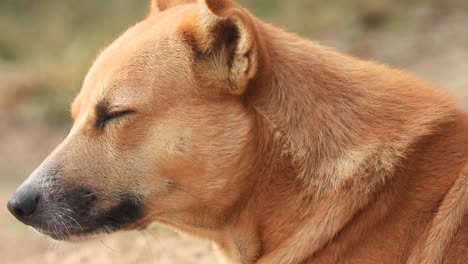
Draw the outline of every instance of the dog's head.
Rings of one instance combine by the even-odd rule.
[[[8,203],[9,210],[21,221],[56,239],[67,239],[123,229],[140,229],[155,221],[180,226],[215,227],[240,198],[251,180],[246,171],[252,166],[254,147],[254,117],[245,103],[244,94],[258,74],[259,46],[253,20],[245,10],[228,0],[179,1],[175,0],[154,0],[149,17],[130,29],[106,49],[98,58],[86,77],[81,91],[72,105],[71,110],[74,123],[69,135],[20,187]]]

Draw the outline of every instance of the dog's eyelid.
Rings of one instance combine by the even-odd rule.
[[[132,109],[129,109],[125,110],[121,110],[107,111],[102,113],[98,118],[97,123],[96,121],[96,126],[100,128],[104,128],[104,127],[108,121],[110,121],[113,119],[119,118],[124,116],[131,115],[136,113],[136,111]]]
[[[120,116],[132,114],[136,113],[136,111],[132,109],[128,109],[126,110],[110,110],[106,115],[111,118]]]

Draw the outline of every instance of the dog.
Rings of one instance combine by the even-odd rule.
[[[71,106],[73,125],[68,136],[17,190],[8,203],[9,210],[22,222],[57,240],[76,240],[114,231],[143,229],[156,222],[213,242],[226,263],[250,264],[335,263],[468,263],[468,115],[449,94],[403,72],[385,66],[344,55],[264,23],[232,0],[152,0],[150,16],[131,28],[101,53],[85,78],[82,89]]]

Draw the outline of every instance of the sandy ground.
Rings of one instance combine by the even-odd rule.
[[[99,241],[83,244],[55,244],[16,221],[6,210],[5,205],[8,198],[17,186],[61,140],[66,135],[66,129],[52,128],[30,123],[5,113],[0,113],[0,167],[1,175],[0,198],[0,263],[7,263],[150,263],[187,263],[216,263],[208,243],[181,236],[164,228],[157,227],[143,233],[123,233],[103,238]],[[462,104],[468,108],[468,29],[468,16],[455,14],[411,35],[381,35],[377,33],[367,35],[368,41],[367,56],[394,66],[405,69],[439,86],[449,90],[459,97]],[[345,51],[353,51],[354,47],[349,39],[330,37],[322,41]]]

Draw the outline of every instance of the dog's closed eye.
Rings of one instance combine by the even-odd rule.
[[[99,117],[97,120],[96,126],[100,128],[104,128],[105,126],[109,121],[117,119],[124,116],[130,115],[135,113],[135,111],[133,110],[125,110],[123,111],[113,112],[107,113],[104,115]]]

